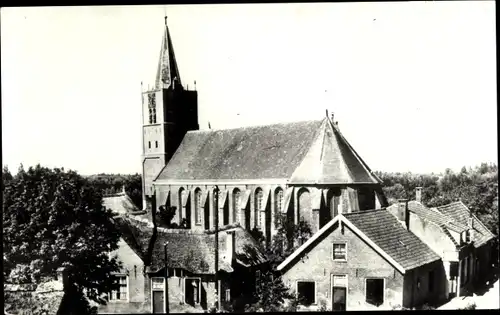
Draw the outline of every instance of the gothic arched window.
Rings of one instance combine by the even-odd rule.
[[[282,189],[278,187],[275,192],[275,213],[281,213],[283,210],[284,196],[283,191]]]
[[[311,201],[310,192],[306,189],[304,188],[299,191],[298,196],[299,221],[303,220],[308,223],[311,224],[312,220],[312,214]]]
[[[202,199],[202,194],[201,189],[197,188],[195,191],[195,212],[196,224],[201,224],[202,218],[202,203],[201,205]]]
[[[239,221],[238,218],[240,207],[240,200],[241,194],[239,189],[237,188],[236,187],[233,191],[233,202],[232,206],[233,222],[237,222]]]
[[[180,188],[179,191],[179,208],[182,208],[183,204],[182,206],[182,202],[185,191],[183,188]]]
[[[260,227],[260,216],[259,211],[263,209],[263,192],[261,188],[257,188],[255,192],[255,217],[256,227]]]

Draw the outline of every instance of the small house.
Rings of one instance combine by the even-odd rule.
[[[436,298],[445,294],[441,279],[444,275],[441,259],[433,250],[400,224],[396,218],[384,209],[339,214],[302,245],[279,266],[284,281],[299,299],[300,310],[316,310],[322,306],[335,311],[348,310],[390,309],[403,306],[409,308],[433,302]]]

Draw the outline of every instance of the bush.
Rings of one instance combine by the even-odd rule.
[[[463,308],[460,309],[462,310],[474,310],[476,309],[476,305],[475,302],[470,302],[468,305]]]

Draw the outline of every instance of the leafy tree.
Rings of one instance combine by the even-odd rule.
[[[124,183],[126,192],[136,206],[140,209],[142,209],[142,176],[139,174],[133,174],[135,175],[131,175],[127,176]]]
[[[290,293],[289,288],[285,286],[280,276],[277,272],[272,270],[262,273],[256,284],[256,289],[254,295],[255,303],[246,307],[245,312],[277,312],[284,311],[285,307],[284,305],[286,301],[294,299],[294,296]]]
[[[159,225],[159,226],[169,228],[179,228],[179,227],[176,222],[172,223],[172,219],[174,218],[176,211],[176,207],[168,206],[160,206],[158,211],[157,213],[157,217],[158,217],[156,221]]]
[[[109,194],[113,194],[121,192],[124,186],[126,192],[136,206],[140,209],[142,209],[142,178],[140,174],[129,175],[113,174],[100,174],[96,175],[92,175],[87,177],[94,187],[105,195]]]
[[[5,166],[3,167],[2,176],[2,192],[4,188],[4,183],[5,183],[13,179],[13,177],[9,170],[7,166]]]
[[[283,283],[280,272],[275,269],[303,243],[312,236],[312,232],[308,223],[301,220],[297,225],[285,215],[281,214],[276,214],[275,227],[277,231],[270,243],[265,247],[266,256],[268,259],[270,269],[261,274],[260,278],[256,280],[256,289],[251,299],[251,303],[245,307],[245,312],[295,312],[297,307],[298,302],[293,294],[290,293],[289,288]],[[254,229],[251,234],[258,240],[265,241],[262,233],[258,230]]]
[[[115,258],[109,258],[108,253],[118,248],[119,233],[112,221],[112,212],[102,206],[102,194],[88,180],[75,172],[57,168],[51,169],[38,165],[25,171],[23,166],[11,180],[4,181],[3,204],[3,245],[4,281],[16,283],[32,282],[38,283],[54,275],[57,268],[63,266],[67,268],[69,280],[72,288],[78,294],[85,294],[90,300],[105,303],[99,296],[117,287],[111,273],[119,270],[120,264]]]
[[[383,189],[388,199],[389,203],[393,203],[402,198],[413,200],[415,197],[415,187],[423,187],[422,198],[422,202],[429,207],[438,207],[455,201],[460,200],[494,233],[498,236],[498,165],[484,163],[474,168],[463,167],[457,174],[450,169],[446,169],[440,176],[432,174],[392,173],[377,172],[377,174],[383,181]]]

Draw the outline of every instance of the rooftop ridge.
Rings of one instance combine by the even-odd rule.
[[[214,132],[218,131],[235,130],[239,130],[250,129],[266,127],[270,127],[282,125],[296,124],[305,123],[318,123],[322,122],[325,118],[321,119],[314,119],[306,120],[290,121],[277,123],[264,124],[252,125],[239,127],[225,128],[198,130],[191,130],[186,133],[193,133]]]
[[[375,212],[380,211],[387,211],[387,208],[385,207],[378,209],[362,210],[354,212],[346,213],[342,213],[342,215],[347,216],[359,214]]]
[[[103,198],[117,197],[126,196],[128,195],[124,192],[122,191],[118,193],[108,194],[103,194]]]

